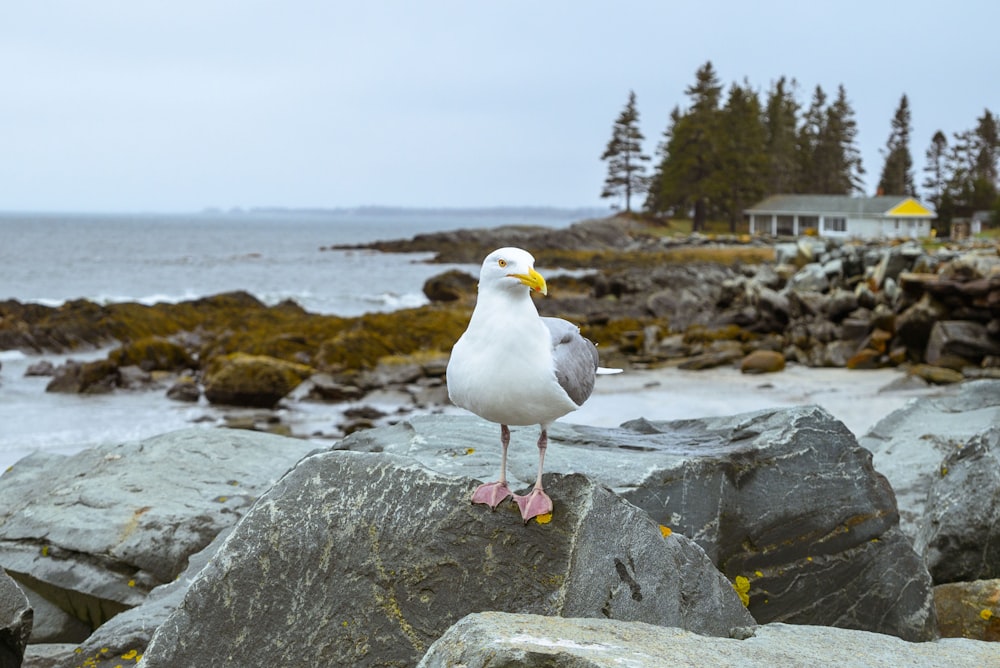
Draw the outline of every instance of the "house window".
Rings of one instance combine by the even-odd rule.
[[[824,217],[823,222],[823,232],[846,232],[847,228],[846,223],[846,218],[842,217]]]
[[[790,236],[794,234],[794,216],[786,215],[778,215],[777,220],[776,231],[777,235],[781,235]]]
[[[818,230],[819,216],[799,216],[799,234],[807,234],[809,230]]]

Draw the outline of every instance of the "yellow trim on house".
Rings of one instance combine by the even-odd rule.
[[[919,216],[926,217],[931,215],[931,211],[923,206],[913,198],[908,198],[888,211],[886,215],[895,216]]]

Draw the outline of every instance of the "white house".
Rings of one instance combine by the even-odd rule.
[[[750,234],[789,235],[813,234],[826,237],[891,238],[912,238],[925,237],[931,235],[931,222],[937,214],[912,197],[903,196],[856,197],[844,195],[773,195],[744,211],[749,220]]]

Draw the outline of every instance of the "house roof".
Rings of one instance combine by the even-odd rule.
[[[867,217],[881,216],[902,217],[914,216],[936,218],[936,213],[912,197],[902,196],[857,197],[846,195],[790,195],[773,195],[745,210],[745,213],[785,215],[843,215],[860,214]]]

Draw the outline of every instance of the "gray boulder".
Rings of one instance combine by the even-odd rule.
[[[523,525],[512,503],[494,512],[468,502],[476,481],[434,473],[410,459],[375,453],[328,452],[305,458],[257,502],[191,585],[182,605],[157,631],[142,660],[147,668],[166,666],[335,665],[414,665],[438,637],[462,616],[486,608],[546,615],[602,617],[677,626],[709,635],[726,635],[754,624],[735,591],[695,544],[679,535],[664,536],[648,516],[607,489],[580,475],[546,477],[555,506],[551,523]]]
[[[950,453],[940,466],[940,475],[932,484],[928,495],[926,514],[916,535],[915,546],[918,552],[925,555],[927,566],[936,583],[982,580],[1000,578],[1000,425],[995,425],[971,439],[962,447]]]
[[[888,479],[895,493],[900,515],[900,528],[911,540],[915,539],[926,513],[927,497],[933,483],[941,477],[941,467],[946,457],[988,428],[1000,423],[1000,380],[978,380],[964,382],[939,396],[918,398],[882,419],[858,440],[860,444],[872,452],[875,469]]]
[[[795,274],[790,279],[788,285],[788,290],[799,291],[824,292],[830,287],[829,277],[821,264],[817,263],[809,263],[804,266]]]
[[[479,668],[509,666],[524,668],[620,668],[660,668],[664,666],[698,666],[704,668],[768,668],[792,666],[837,666],[841,668],[941,668],[977,668],[1000,664],[1000,644],[950,638],[928,643],[910,643],[894,637],[853,630],[775,623],[758,627],[753,635],[744,639],[712,638],[675,628],[664,628],[641,623],[598,619],[570,619],[486,612],[466,616],[431,646],[417,668]]]
[[[928,364],[949,366],[980,365],[984,357],[1000,354],[1000,342],[990,337],[984,324],[967,320],[937,321],[932,327],[925,355],[925,359]]]
[[[31,632],[33,620],[33,612],[25,595],[14,581],[0,569],[0,667],[7,668],[16,668],[21,665],[28,638]]]
[[[935,626],[930,576],[900,530],[893,492],[886,480],[873,469],[870,456],[841,422],[819,407],[791,407],[724,417],[654,423],[639,419],[614,430],[556,423],[550,431],[546,470],[582,473],[601,481],[650,514],[655,521],[698,542],[719,569],[732,580],[741,575],[749,580],[750,611],[759,622],[781,621],[839,626],[892,634],[915,641],[935,636]],[[474,417],[415,417],[391,427],[355,433],[337,447],[360,451],[389,452],[415,457],[434,470],[486,480],[496,480],[499,464],[499,428]],[[514,429],[507,475],[528,488],[537,468],[536,428]]]
[[[172,581],[183,571],[190,556],[205,547],[223,529],[233,525],[263,490],[315,446],[308,442],[243,431],[191,429],[136,442],[95,447],[70,456],[34,454],[21,460],[0,478],[0,564],[23,586],[94,628],[121,611],[142,603],[152,587]]]
[[[26,654],[26,664],[31,659],[31,667],[42,663],[40,656],[51,658],[53,667],[85,665],[89,668],[112,668],[129,664],[143,654],[157,628],[179,607],[191,582],[218,550],[231,531],[231,527],[225,529],[204,549],[191,557],[185,571],[172,582],[159,586],[152,591],[142,605],[125,611],[110,619],[83,641],[71,644],[61,644],[29,645]]]

